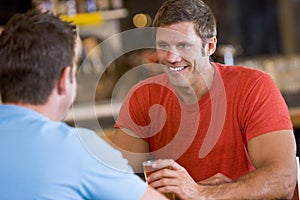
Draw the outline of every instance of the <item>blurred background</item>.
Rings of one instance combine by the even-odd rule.
[[[148,65],[155,62],[154,49],[150,48],[145,48],[134,50],[124,51],[124,46],[128,46],[132,40],[125,40],[121,37],[114,36],[119,33],[137,28],[151,27],[152,21],[157,10],[165,0],[0,0],[0,27],[5,25],[10,17],[16,13],[25,12],[29,9],[34,7],[44,10],[50,10],[58,14],[65,20],[71,20],[77,24],[81,41],[78,51],[79,56],[78,61],[79,66],[78,87],[78,93],[74,108],[76,115],[70,113],[67,117],[66,121],[71,124],[78,124],[99,131],[99,126],[90,120],[96,118],[102,129],[107,131],[112,129],[114,121],[123,98],[133,84],[146,77],[160,73],[160,69]],[[300,5],[300,0],[204,0],[214,12],[217,21],[218,31],[218,48],[212,59],[221,63],[242,65],[263,70],[270,74],[280,89],[290,110],[295,130],[295,134],[299,147],[300,111]],[[141,42],[143,46],[151,46],[154,41],[152,35],[141,35],[137,31],[134,40]],[[96,107],[91,110],[87,109],[89,104]]]

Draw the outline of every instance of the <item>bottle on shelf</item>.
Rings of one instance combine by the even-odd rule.
[[[77,0],[67,0],[66,5],[67,3],[67,14],[70,16],[76,15],[77,14],[76,1]]]
[[[86,2],[87,12],[91,13],[92,12],[96,12],[97,11],[97,7],[96,0],[86,0]]]
[[[96,3],[98,10],[102,11],[100,10],[109,10],[110,8],[110,1],[108,0],[96,0]]]
[[[83,13],[87,12],[87,5],[86,0],[76,0],[76,8],[78,13]]]
[[[114,9],[119,9],[123,7],[123,0],[111,0],[111,8]]]

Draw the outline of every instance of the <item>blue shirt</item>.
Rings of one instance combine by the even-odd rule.
[[[32,110],[17,106],[5,105],[0,105],[0,199],[61,199],[101,199],[105,200],[132,199],[139,199],[146,190],[146,184],[138,177],[134,175],[126,160],[122,156],[120,152],[116,150],[90,130],[71,127],[62,122],[53,122],[40,114]]]

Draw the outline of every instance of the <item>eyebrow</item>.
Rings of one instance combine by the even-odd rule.
[[[177,45],[188,45],[186,44],[191,45],[192,45],[192,43],[187,41],[180,41],[182,42],[177,42]]]
[[[192,42],[186,41],[180,41],[175,43],[176,47],[178,45],[187,45],[191,46],[194,44]],[[168,44],[169,46],[170,43],[163,40],[160,40],[156,41],[157,46],[158,45],[163,44]]]

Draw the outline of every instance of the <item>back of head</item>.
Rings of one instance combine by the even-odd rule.
[[[76,32],[74,26],[67,22],[62,21],[56,16],[49,12],[43,13],[37,10],[32,10],[24,14],[17,14],[12,17],[5,27],[0,36],[0,90],[2,102],[7,103],[23,103],[35,105],[43,104],[46,102],[54,87],[56,82],[62,71],[67,66],[73,67]]]
[[[216,26],[216,21],[214,16],[210,8],[201,0],[166,0],[162,5],[158,11],[155,17],[153,24],[154,27],[162,27],[181,22],[190,22],[194,23],[196,32],[202,40],[206,41],[205,40],[217,35]]]

